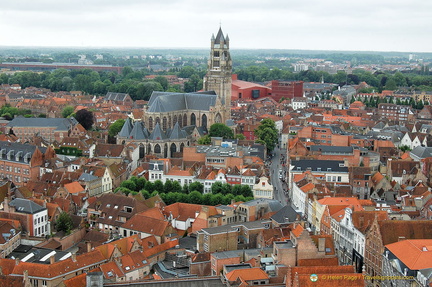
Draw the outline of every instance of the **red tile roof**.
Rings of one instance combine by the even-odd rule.
[[[411,270],[419,270],[432,268],[432,239],[418,239],[416,240],[405,240],[386,245],[385,247],[389,250]]]
[[[245,269],[237,269],[230,272],[225,275],[228,281],[232,282],[237,280],[238,279],[245,281],[258,280],[264,280],[269,279],[269,276],[260,268],[249,268]]]

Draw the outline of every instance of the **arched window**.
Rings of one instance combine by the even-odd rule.
[[[183,127],[186,126],[187,126],[187,116],[185,113],[183,116]]]
[[[196,125],[196,117],[194,113],[191,114],[190,125]]]
[[[173,118],[173,128],[177,122],[177,115],[174,115]]]
[[[183,152],[184,144],[185,143],[181,143],[180,148],[180,152]]]
[[[163,117],[162,128],[165,132],[167,129],[167,118],[165,117]]]
[[[154,151],[156,154],[160,154],[161,152],[161,148],[159,144],[156,144],[154,147]]]
[[[168,128],[171,129],[172,127],[172,117],[170,116],[168,116]]]
[[[170,156],[173,157],[174,153],[178,152],[177,151],[177,147],[173,142],[170,147]]]
[[[204,113],[202,116],[201,125],[202,127],[207,128],[207,117]]]
[[[164,158],[167,158],[168,156],[168,146],[165,142],[164,147]]]
[[[216,117],[215,118],[215,123],[221,123],[222,122],[222,118],[220,114],[221,113],[217,113]]]
[[[148,121],[149,123],[149,130],[152,131],[153,129],[153,118],[151,117],[150,116]]]
[[[155,121],[155,125],[157,123],[159,123],[160,126],[161,122],[160,124],[160,118],[158,117],[156,117]]]

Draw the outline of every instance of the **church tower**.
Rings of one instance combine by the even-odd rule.
[[[229,50],[229,39],[228,35],[224,36],[220,27],[216,37],[212,34],[210,56],[208,62],[208,70],[203,80],[204,91],[215,91],[219,99],[222,106],[221,109],[222,114],[220,119],[216,118],[216,122],[220,122],[224,123],[229,119],[231,119],[231,104],[232,74],[232,62]]]

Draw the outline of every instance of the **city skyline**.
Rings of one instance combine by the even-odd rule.
[[[216,34],[220,24],[225,34],[229,34],[232,49],[291,49],[314,50],[371,51],[432,52],[432,40],[428,36],[432,31],[432,26],[429,22],[432,17],[432,3],[428,1],[373,1],[369,0],[358,2],[335,0],[324,1],[313,0],[306,3],[298,1],[246,1],[240,0],[233,3],[225,0],[205,3],[195,0],[171,0],[160,3],[149,1],[128,0],[122,3],[115,1],[62,1],[44,0],[38,1],[20,0],[0,4],[0,28],[4,32],[0,40],[0,46],[53,47],[91,47],[184,48],[207,48],[212,33]]]

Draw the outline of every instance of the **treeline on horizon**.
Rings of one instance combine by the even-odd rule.
[[[29,87],[46,88],[54,92],[63,91],[82,91],[86,94],[99,96],[103,96],[108,92],[116,92],[127,93],[135,100],[148,100],[153,91],[185,92],[193,92],[202,89],[202,80],[205,74],[205,68],[197,68],[190,66],[186,66],[179,69],[172,69],[171,71],[155,73],[147,69],[134,69],[130,67],[123,67],[121,75],[114,72],[98,72],[88,69],[74,70],[58,69],[51,72],[38,73],[29,71],[19,72],[12,75],[0,74],[0,84],[18,84],[23,88]],[[233,73],[237,74],[240,80],[261,83],[273,80],[299,80],[307,82],[319,82],[323,79],[327,83],[334,83],[341,86],[346,84],[357,85],[362,82],[366,82],[370,86],[359,91],[364,93],[379,92],[386,90],[397,90],[402,88],[423,91],[432,91],[432,74],[427,66],[420,70],[412,71],[408,73],[378,71],[373,73],[362,70],[354,70],[352,75],[340,70],[335,74],[330,74],[326,72],[309,70],[295,73],[289,69],[283,69],[260,66],[249,66],[234,69]],[[164,75],[176,75],[181,78],[187,78],[183,88],[179,85],[170,85]],[[144,77],[151,74],[160,75],[152,80],[148,80]]]

